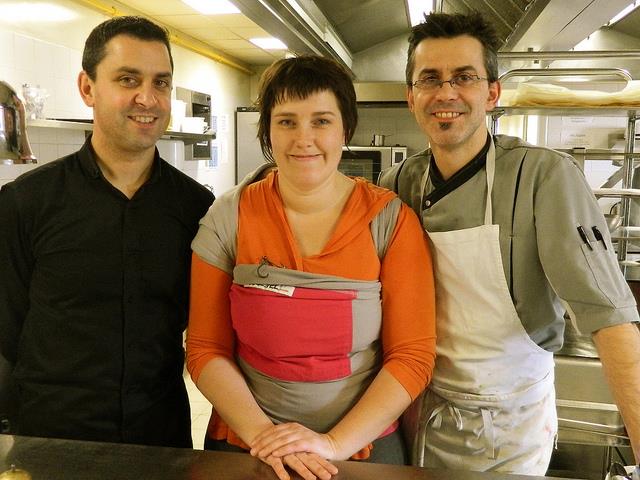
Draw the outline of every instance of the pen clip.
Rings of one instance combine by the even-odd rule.
[[[592,226],[592,230],[594,234],[596,241],[602,242],[603,245],[605,250],[608,250],[608,248],[605,240],[602,234],[598,228],[597,226]]]
[[[587,245],[590,250],[593,250],[593,247],[590,242],[583,226],[578,224],[576,228],[581,239],[582,239],[583,243]]]

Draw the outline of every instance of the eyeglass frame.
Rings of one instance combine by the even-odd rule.
[[[418,79],[415,81],[408,84],[409,86],[417,88],[421,90],[430,91],[436,91],[441,88],[446,83],[448,83],[452,89],[463,89],[476,84],[477,82],[486,80],[491,83],[490,79],[486,77],[482,77],[476,74],[461,73],[451,77],[451,78],[447,80],[425,79]],[[462,77],[472,77],[472,81],[467,85],[459,85],[455,82]],[[433,81],[433,85],[429,88],[421,82],[427,81],[425,80]]]

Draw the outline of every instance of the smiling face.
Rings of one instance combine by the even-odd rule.
[[[81,94],[86,105],[92,107],[94,112],[94,126],[92,144],[98,155],[153,156],[156,142],[166,130],[170,116],[170,97],[172,85],[172,72],[169,54],[166,47],[162,42],[141,40],[127,35],[117,35],[106,44],[106,55],[98,65],[94,81],[85,72],[81,72],[78,82]]]
[[[414,114],[419,125],[429,139],[431,147],[437,159],[438,151],[461,152],[467,161],[472,159],[484,145],[487,133],[486,122],[486,112],[493,109],[499,97],[500,91],[500,83],[482,80],[465,87],[453,88],[448,82],[432,91],[409,86],[407,96],[410,109]],[[464,35],[452,38],[429,38],[424,40],[416,47],[412,82],[422,78],[436,78],[442,81],[463,73],[486,78],[487,74],[484,64],[482,43],[470,36]]]
[[[344,129],[341,114],[336,97],[331,91],[324,90],[312,94],[304,99],[285,97],[285,101],[275,104],[271,112],[270,136],[273,154],[279,173],[283,180],[301,190],[311,190],[331,181],[338,172],[337,168],[341,158],[344,139]]]

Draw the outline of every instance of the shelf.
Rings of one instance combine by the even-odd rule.
[[[68,121],[47,119],[35,119],[33,120],[27,120],[27,127],[52,128],[92,131],[93,129],[92,120],[83,121],[79,120]]]
[[[621,162],[626,157],[634,159],[640,158],[640,152],[636,153],[626,153],[622,150],[600,149],[593,149],[576,147],[570,148],[550,147],[557,151],[569,154],[576,158],[594,160],[605,160],[615,162]]]
[[[626,188],[597,188],[592,191],[596,197],[617,197],[615,198],[623,197],[640,198],[640,189]]]
[[[575,148],[562,150],[572,155],[583,168],[586,159],[601,159],[619,163],[621,168],[607,179],[604,185],[615,186],[621,181],[623,188],[597,188],[592,190],[596,197],[613,197],[619,199],[623,227],[612,233],[611,238],[617,241],[616,255],[626,276],[626,272],[639,270],[634,263],[629,262],[627,257],[629,245],[637,246],[640,239],[636,231],[630,230],[630,213],[633,199],[640,199],[640,189],[631,188],[634,171],[639,156],[634,152],[635,142],[630,142],[623,150],[615,147],[616,152],[582,148]],[[636,134],[636,123],[640,118],[640,107],[634,98],[622,99],[627,105],[611,104],[616,100],[609,98],[609,105],[599,106],[597,104],[587,105],[571,95],[566,95],[564,99],[557,97],[555,106],[551,97],[539,97],[536,103],[548,101],[549,105],[499,105],[486,114],[490,117],[490,132],[496,134],[502,116],[524,116],[523,129],[527,127],[527,116],[554,117],[614,117],[627,119],[625,139],[634,139]],[[547,76],[596,75],[613,73],[631,80],[626,71],[617,69],[577,69],[514,69],[502,75],[502,79],[512,76],[525,74],[534,78]],[[575,101],[574,106],[568,103],[557,105],[564,101]],[[504,94],[503,98],[505,103],[509,102]]]
[[[609,106],[603,107],[570,107],[548,106],[523,107],[513,106],[497,106],[488,114],[495,118],[504,115],[528,115],[585,117],[594,116],[617,117],[624,117],[626,118],[640,115],[640,108],[636,107],[626,107],[622,106],[616,107]]]
[[[64,120],[56,119],[38,119],[34,120],[28,120],[27,127],[51,128],[91,131],[93,130],[93,121],[88,119],[84,120],[80,119]],[[212,130],[202,134],[184,132],[179,132],[167,130],[161,138],[168,139],[181,140],[187,145],[203,141],[215,139],[216,135]]]

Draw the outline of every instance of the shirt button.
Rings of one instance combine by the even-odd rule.
[[[424,203],[424,207],[427,208],[429,208],[431,206],[431,202],[428,200],[427,199]]]

